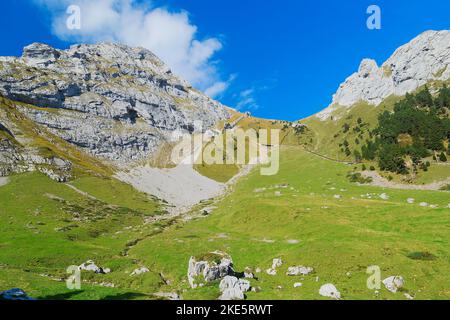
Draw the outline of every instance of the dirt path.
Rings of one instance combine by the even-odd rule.
[[[366,185],[371,185],[381,187],[397,189],[414,190],[439,190],[443,187],[450,184],[450,178],[441,181],[437,181],[427,184],[420,185],[408,184],[404,184],[390,181],[383,177],[378,174],[380,173],[373,171],[364,171],[362,173],[363,177],[370,177],[373,181]],[[326,160],[349,165],[353,165],[357,163],[337,160],[328,157],[307,149],[303,148],[306,152]],[[439,165],[449,165],[449,163],[439,163]]]
[[[83,191],[68,183],[65,184],[65,185],[72,189],[76,192],[84,196],[93,200],[98,200],[97,198],[91,195],[86,192]]]
[[[380,173],[373,171],[364,171],[361,176],[372,178],[373,182],[368,185],[397,189],[414,190],[438,190],[447,185],[450,184],[450,178],[447,178],[446,180],[434,182],[428,184],[420,185],[409,184],[405,184],[389,181],[383,177],[378,174]]]

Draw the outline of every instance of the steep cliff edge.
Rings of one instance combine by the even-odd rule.
[[[389,59],[379,67],[373,59],[364,59],[361,63],[358,71],[345,80],[340,86],[336,93],[330,106],[315,116],[322,120],[328,120],[335,111],[352,107],[356,104],[362,102],[377,106],[390,96],[402,96],[415,90],[431,81],[443,81],[450,78],[450,30],[428,31],[421,34],[406,44],[397,49]]]
[[[115,165],[125,167],[132,163],[148,159],[157,149],[162,142],[170,139],[174,130],[189,133],[194,131],[194,121],[202,121],[205,129],[230,116],[227,108],[191,87],[187,82],[174,75],[164,63],[148,50],[107,43],[92,45],[75,45],[66,50],[59,50],[44,44],[35,43],[24,48],[22,57],[0,57],[0,95],[11,100],[31,105],[39,108],[32,108],[23,104],[17,105],[18,110],[36,123],[45,127],[53,134],[97,157],[110,161]]]

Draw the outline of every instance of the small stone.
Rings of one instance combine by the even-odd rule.
[[[273,258],[272,269],[278,268],[276,267],[281,267],[283,263],[281,259],[282,258],[275,258],[274,260]]]
[[[295,288],[301,287],[302,285],[303,284],[299,282],[295,282],[297,283],[294,283],[293,287],[294,285],[294,289]]]
[[[385,193],[382,193],[380,196],[381,199],[384,200],[389,200],[389,196]]]
[[[388,291],[395,293],[404,286],[404,280],[402,276],[392,276],[383,280],[383,283]]]
[[[329,297],[337,300],[341,299],[341,295],[340,293],[334,285],[329,283],[322,286],[321,287],[319,291],[320,296]]]
[[[266,272],[268,275],[275,276],[277,273],[276,269],[275,269],[269,268],[271,269],[267,269]]]
[[[130,275],[130,276],[134,276],[143,274],[144,273],[148,273],[150,270],[149,269],[145,267],[140,267],[142,268],[135,269]]]
[[[412,300],[415,298],[413,297],[409,294],[408,293],[404,293],[404,295],[408,300]]]
[[[291,266],[293,267],[289,267],[287,272],[286,275],[291,276],[303,275],[307,275],[313,272],[313,268],[309,267],[299,266]]]

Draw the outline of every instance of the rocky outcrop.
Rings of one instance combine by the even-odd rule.
[[[247,280],[239,279],[233,276],[225,276],[220,283],[219,288],[222,293],[218,300],[241,300],[245,299],[245,292],[250,291],[251,287],[250,282]]]
[[[78,265],[78,269],[84,271],[88,271],[93,272],[97,274],[107,274],[111,272],[112,271],[108,268],[100,267],[96,265],[94,261],[90,260],[87,261],[79,266]]]
[[[71,177],[72,164],[68,161],[57,157],[44,157],[38,154],[37,150],[22,148],[13,144],[10,140],[0,138],[0,176],[8,176],[14,173],[20,173],[38,171],[46,175],[53,180],[59,182],[67,182]]]
[[[332,104],[326,109],[316,115],[319,119],[324,120],[328,119],[336,109],[350,107],[359,102],[363,101],[375,106],[379,105],[383,100],[392,95],[402,96],[413,91],[432,80],[446,80],[450,78],[450,30],[441,31],[426,31],[408,43],[397,49],[394,53],[380,68],[373,59],[363,59],[358,71],[345,80],[340,86],[333,98]]]
[[[21,111],[33,120],[47,127],[51,132],[97,156],[111,160],[120,165],[144,159],[153,153],[161,142],[169,139],[175,130],[191,134],[194,130],[194,121],[202,121],[205,130],[221,120],[229,117],[229,113],[225,107],[191,87],[187,82],[175,76],[163,62],[148,50],[107,43],[92,45],[75,45],[66,50],[59,50],[44,44],[35,43],[25,47],[21,57],[0,57],[0,95],[13,100],[48,109],[43,110],[23,107]]]
[[[191,288],[196,288],[205,285],[206,283],[221,279],[227,276],[234,275],[233,263],[231,257],[224,253],[220,252],[211,252],[206,257],[198,260],[194,257],[190,258],[188,266],[188,271],[187,275],[189,284],[190,284]]]

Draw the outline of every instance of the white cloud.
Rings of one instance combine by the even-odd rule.
[[[205,90],[205,94],[211,97],[216,98],[220,97],[228,88],[235,79],[236,75],[232,74],[227,81],[220,81],[215,83]]]
[[[254,99],[255,89],[251,88],[241,91],[238,97],[239,99],[238,104],[237,102],[236,109],[239,110],[246,109],[251,110],[255,110],[259,108],[259,106],[255,98]]]
[[[141,4],[133,0],[33,0],[38,4],[47,8],[51,15],[53,26],[53,33],[59,38],[67,41],[95,43],[105,41],[112,41],[134,46],[139,46],[149,49],[157,55],[173,69],[174,73],[178,74],[202,90],[206,90],[212,95],[217,96],[228,88],[229,82],[220,79],[217,63],[211,59],[215,54],[222,49],[222,42],[217,38],[197,39],[197,27],[192,24],[186,11],[171,12],[166,8],[156,8]],[[81,30],[69,30],[66,26],[66,21],[68,17],[66,10],[69,5],[78,5],[81,10]]]

